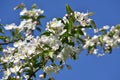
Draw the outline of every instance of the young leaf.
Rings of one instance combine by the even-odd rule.
[[[43,15],[41,15],[37,18],[40,19],[45,18],[45,16]]]
[[[96,25],[94,21],[92,20],[90,20],[90,24],[92,28],[96,28]]]
[[[46,31],[42,33],[41,36],[44,35],[48,36],[52,33],[48,31]]]
[[[4,34],[4,30],[3,32],[2,28],[0,28],[0,33]]]
[[[92,12],[88,12],[88,16],[91,16],[96,13]]]
[[[52,51],[51,52],[50,50],[49,55],[52,59],[53,57],[54,52]]]
[[[0,46],[0,51],[1,53],[3,49],[1,45]]]
[[[0,36],[0,38],[1,40],[6,41],[6,36]]]
[[[72,68],[70,65],[66,64],[67,69],[69,70],[73,69]]]
[[[56,80],[52,77],[47,80]]]
[[[116,29],[120,30],[120,24],[118,24],[114,27],[116,27]]]
[[[16,78],[10,77],[8,77],[8,80],[16,80]]]
[[[16,34],[13,30],[12,32],[12,37],[15,37],[15,33]]]
[[[3,26],[1,23],[0,26]]]
[[[21,9],[25,8],[25,4],[23,3],[20,4],[14,8],[14,10]]]
[[[4,34],[4,32],[2,28],[2,26],[4,25],[0,24],[0,33]]]
[[[74,13],[74,12],[67,3],[66,6],[66,10],[68,14]]]
[[[36,30],[40,32],[41,32],[41,28],[37,27],[36,26]]]
[[[37,8],[37,4],[33,4],[32,7],[32,9],[36,9]]]

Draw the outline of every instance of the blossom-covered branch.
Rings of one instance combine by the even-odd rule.
[[[40,9],[39,10],[35,4],[33,5],[31,10],[29,10],[22,4],[15,8],[23,8],[23,9],[20,13],[20,17],[22,20],[19,25],[14,24],[16,23],[9,24],[5,26],[5,29],[11,32],[13,38],[18,40],[14,42],[8,42],[0,43],[0,45],[11,43],[14,45],[10,46],[12,45],[5,46],[7,47],[3,49],[3,53],[4,55],[0,57],[0,63],[4,64],[2,65],[4,69],[4,76],[1,78],[4,80],[14,79],[17,80],[23,80],[23,79],[27,80],[34,79],[36,76],[36,72],[40,70],[42,70],[43,74],[40,74],[40,78],[46,78],[46,76],[50,77],[51,80],[51,73],[55,73],[59,72],[65,65],[68,69],[71,69],[71,66],[66,63],[66,60],[69,58],[76,60],[83,49],[84,50],[88,50],[88,54],[96,55],[98,56],[102,56],[106,54],[106,53],[110,53],[112,52],[112,48],[117,47],[119,46],[120,42],[120,25],[113,26],[110,30],[108,26],[103,26],[103,28],[98,29],[96,26],[95,21],[88,17],[94,14],[90,12],[88,13],[82,13],[77,11],[73,11],[68,4],[67,6],[66,4],[66,10],[67,12],[63,18],[53,18],[51,21],[47,22],[45,31],[40,33],[37,37],[32,33],[35,33],[37,29],[39,32],[41,28],[40,29],[41,21],[40,23],[41,18],[44,18],[44,14],[43,16],[44,11]],[[90,35],[87,31],[88,30],[93,30],[94,35]]]

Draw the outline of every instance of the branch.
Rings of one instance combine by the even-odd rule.
[[[14,43],[14,41],[10,41],[8,42],[1,42],[0,45],[7,45],[11,43]]]
[[[1,42],[0,45],[7,45],[11,43],[13,43],[19,40],[24,40],[22,39],[15,39],[17,40],[13,40],[6,42]]]

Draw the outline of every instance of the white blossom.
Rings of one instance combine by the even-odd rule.
[[[14,43],[14,45],[13,43],[14,47],[21,47],[26,44],[26,42],[19,40],[19,41]]]
[[[98,57],[101,57],[105,55],[104,53],[100,53],[99,52]]]
[[[65,16],[63,18],[64,23],[69,23],[68,19],[67,18],[68,15],[66,13]]]
[[[82,13],[74,11],[76,12],[74,12],[75,18],[78,22],[81,22],[79,23],[83,26],[89,25],[89,24],[91,20],[89,17],[88,19],[89,13]]]
[[[106,26],[103,26],[103,29],[108,30],[110,28],[107,24]]]
[[[89,53],[92,54],[97,54],[98,49],[94,49],[94,48],[90,50]]]
[[[44,75],[42,73],[41,75],[40,73],[39,78],[44,79]]]
[[[4,54],[5,53],[9,53],[10,54],[14,52],[15,48],[13,47],[11,47],[7,46],[7,49],[3,49]]]
[[[20,13],[20,16],[27,16],[28,15],[28,11],[25,7]]]
[[[24,80],[28,80],[29,79],[29,75],[24,74],[23,77],[26,79]]]
[[[20,66],[19,68],[17,65],[12,68],[10,68],[10,72],[15,73],[19,71],[20,70]]]
[[[85,30],[85,28],[81,28],[82,32],[83,32],[84,36],[87,36],[87,34]]]
[[[20,16],[24,16],[35,17],[36,19],[41,15],[45,12],[44,11],[40,9],[36,9],[28,10],[25,8],[20,12]]]
[[[16,23],[12,23],[12,24],[7,25],[4,27],[6,30],[10,30],[18,28],[16,27],[18,26],[14,24]]]
[[[62,53],[59,53],[56,58],[59,60],[57,61],[62,61],[65,62],[63,61],[67,59],[64,59],[64,58]]]
[[[47,45],[49,45],[53,50],[57,50],[62,43],[60,41],[57,37],[58,36],[52,36],[54,35],[47,36],[43,35],[43,37],[42,35],[40,39],[39,39],[42,46]]]
[[[110,40],[110,37],[108,35],[104,35],[103,37],[103,41],[106,42]]]
[[[86,49],[90,46],[93,46],[95,43],[93,41],[89,40],[87,40],[84,46],[82,47]]]
[[[20,30],[21,31],[26,28],[29,30],[34,30],[36,28],[36,24],[33,24],[35,23],[31,20],[33,19],[29,19],[21,21],[20,25],[18,27]]]
[[[65,63],[66,60],[69,56],[70,58],[70,55],[75,53],[79,54],[81,52],[81,48],[77,48],[70,46],[66,44],[65,45],[64,43],[63,48],[60,53],[56,56],[59,61],[63,61]]]
[[[60,70],[59,67],[50,65],[51,66],[45,66],[43,70],[45,71],[43,72],[46,72],[50,77],[51,73],[56,73]]]
[[[44,11],[40,9],[34,9],[32,10],[35,14],[34,17],[36,18],[40,16],[40,15],[44,13]]]
[[[46,31],[47,30],[54,33],[60,34],[62,32],[65,25],[60,21],[62,20],[58,20],[55,18],[53,18],[53,20],[47,23],[46,27]]]
[[[6,69],[8,70],[4,71],[4,75],[6,79],[11,75],[11,73],[10,69]]]

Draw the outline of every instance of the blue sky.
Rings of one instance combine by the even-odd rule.
[[[98,27],[101,27],[105,25],[111,25],[109,26],[115,25],[120,23],[120,0],[58,0],[36,0],[1,0],[0,3],[0,23],[7,24],[15,22],[17,24],[21,23],[20,22],[19,16],[19,11],[13,11],[13,9],[14,7],[22,2],[26,4],[26,5],[29,9],[33,3],[39,4],[38,5],[39,7],[45,11],[46,18],[42,20],[43,28],[44,30],[46,22],[51,20],[52,18],[59,17],[63,17],[66,12],[65,11],[65,4],[67,3],[76,11],[87,12],[87,11],[91,12],[95,12],[95,14],[90,18],[94,19]],[[120,48],[116,48],[118,49],[113,49],[113,50],[112,54],[101,57],[100,58],[96,56],[89,56],[85,55],[88,53],[86,51],[82,52],[78,60],[74,61],[68,60],[67,63],[71,65],[72,65],[72,70],[67,70],[66,68],[58,74],[55,74],[54,76],[56,80],[120,80]]]

